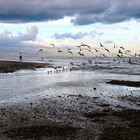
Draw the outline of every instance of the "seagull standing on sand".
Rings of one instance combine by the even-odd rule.
[[[92,60],[88,60],[89,64],[92,64]]]
[[[62,51],[62,49],[61,51],[59,47],[58,49],[58,53],[61,53]]]

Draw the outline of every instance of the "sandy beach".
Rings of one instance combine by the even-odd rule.
[[[111,60],[108,64],[103,62],[97,65],[93,64],[88,64],[86,60],[84,64],[76,60],[66,60],[65,66],[63,61],[53,60],[51,66],[45,63],[23,63],[21,69],[19,68],[20,62],[0,62],[2,67],[2,64],[8,68],[8,70],[14,67],[14,73],[1,73],[0,76],[0,129],[0,139],[5,140],[71,140],[130,140],[136,140],[140,139],[140,86],[139,65],[133,65],[122,63],[118,66],[113,64]],[[74,65],[69,64],[74,61]]]

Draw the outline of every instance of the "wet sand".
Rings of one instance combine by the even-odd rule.
[[[28,62],[23,62],[9,61],[0,61],[0,73],[9,73],[14,72],[18,70],[24,69],[28,69],[43,68],[48,67],[52,64],[46,63],[42,63]]]
[[[66,81],[57,81],[53,84],[53,88],[51,85],[46,86],[46,82],[42,88],[48,88],[45,92],[37,90],[32,92],[34,98],[27,94],[18,98],[11,99],[2,101],[0,105],[0,139],[5,140],[71,140],[140,140],[140,95],[140,91],[139,87],[134,88],[128,86],[130,84],[125,84],[125,80],[127,83],[134,82],[126,79],[129,79],[129,77],[123,75],[120,70],[118,76],[122,78],[121,83],[117,88],[122,85],[126,87],[126,90],[121,90],[118,92],[128,92],[119,95],[115,89],[115,85],[113,85],[114,95],[110,95],[112,92],[106,92],[105,89],[99,90],[99,86],[96,86],[97,80],[90,77],[92,73],[86,72],[87,70],[94,71],[110,71],[110,68],[103,66],[104,67],[93,66],[92,65],[90,69],[89,66],[84,66],[80,68],[85,71],[81,73],[83,77],[89,75],[86,79],[74,79],[74,81],[67,81],[67,77],[69,74],[72,78],[72,72],[68,72],[68,74],[59,74],[62,76],[66,77]],[[112,78],[113,74],[109,75],[113,71],[114,74],[116,68],[113,68],[109,74],[103,72],[104,76],[106,74]],[[107,77],[107,79],[98,82],[105,83],[112,80]],[[50,75],[45,77],[46,80],[50,79],[53,74],[52,72]],[[57,79],[61,79],[58,75],[58,78],[56,72],[54,77]],[[123,104],[113,104],[116,100]],[[107,95],[109,96],[109,100],[105,100]],[[137,74],[137,82],[140,80]],[[108,83],[107,90],[109,90],[110,83],[109,85]],[[49,95],[48,92],[52,92],[52,95]],[[91,92],[92,96],[87,95]],[[100,76],[98,73],[94,76]],[[78,72],[74,74],[78,76]],[[131,72],[132,76],[135,73]],[[57,95],[53,95],[54,92]],[[129,88],[132,88],[130,91]],[[69,93],[69,89],[71,89]]]
[[[4,140],[26,140],[24,139],[33,140],[37,140],[35,139],[44,140],[61,140],[59,139],[66,140],[97,140],[95,139],[102,140],[119,140],[117,139],[126,140],[130,139],[133,140],[139,140],[140,136],[140,110],[131,109],[125,108],[118,106],[112,106],[110,103],[106,104],[99,100],[99,98],[92,98],[80,95],[75,95],[71,96],[63,97],[65,96],[59,96],[55,98],[49,98],[46,96],[41,97],[38,101],[31,101],[27,98],[24,100],[29,100],[29,102],[25,104],[21,103],[17,105],[8,105],[5,107],[0,108],[0,115],[2,120],[0,125],[1,131],[2,136],[0,138]],[[124,95],[123,100],[127,100]],[[135,102],[134,96],[132,102]]]

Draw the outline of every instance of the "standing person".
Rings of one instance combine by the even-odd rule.
[[[19,61],[20,62],[22,62],[22,54],[20,52]]]

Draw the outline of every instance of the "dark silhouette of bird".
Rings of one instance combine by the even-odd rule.
[[[54,47],[56,46],[52,43],[49,45],[52,45]]]
[[[84,45],[87,47],[90,49],[92,48],[88,45]]]
[[[100,47],[105,47],[101,44],[103,43],[100,43]]]
[[[131,50],[126,50],[126,52],[131,52]]]
[[[89,64],[92,64],[92,60],[88,60]]]
[[[109,53],[111,52],[109,50],[105,48],[105,50]]]
[[[122,56],[117,54],[118,57],[121,58],[122,58]]]
[[[79,46],[85,46],[85,44],[81,42],[81,45]]]
[[[89,50],[87,51],[91,52],[93,51]]]
[[[73,52],[69,50],[68,52],[73,55]]]
[[[95,52],[98,52],[98,50],[94,48]]]
[[[77,45],[78,48],[80,48],[82,47]]]
[[[84,56],[84,54],[80,52],[77,53],[81,56]]]
[[[95,86],[93,89],[96,90]]]
[[[39,52],[43,52],[43,49],[39,49]]]
[[[107,57],[105,54],[100,54],[100,56]]]
[[[123,52],[119,49],[118,53],[123,54]]]
[[[123,50],[125,50],[124,47],[121,46],[120,48]]]
[[[72,65],[74,65],[74,63],[72,62],[69,63]]]
[[[83,53],[79,52],[77,53],[80,55]]]
[[[61,51],[59,47],[58,50],[58,52],[61,53],[62,51],[62,49]]]

